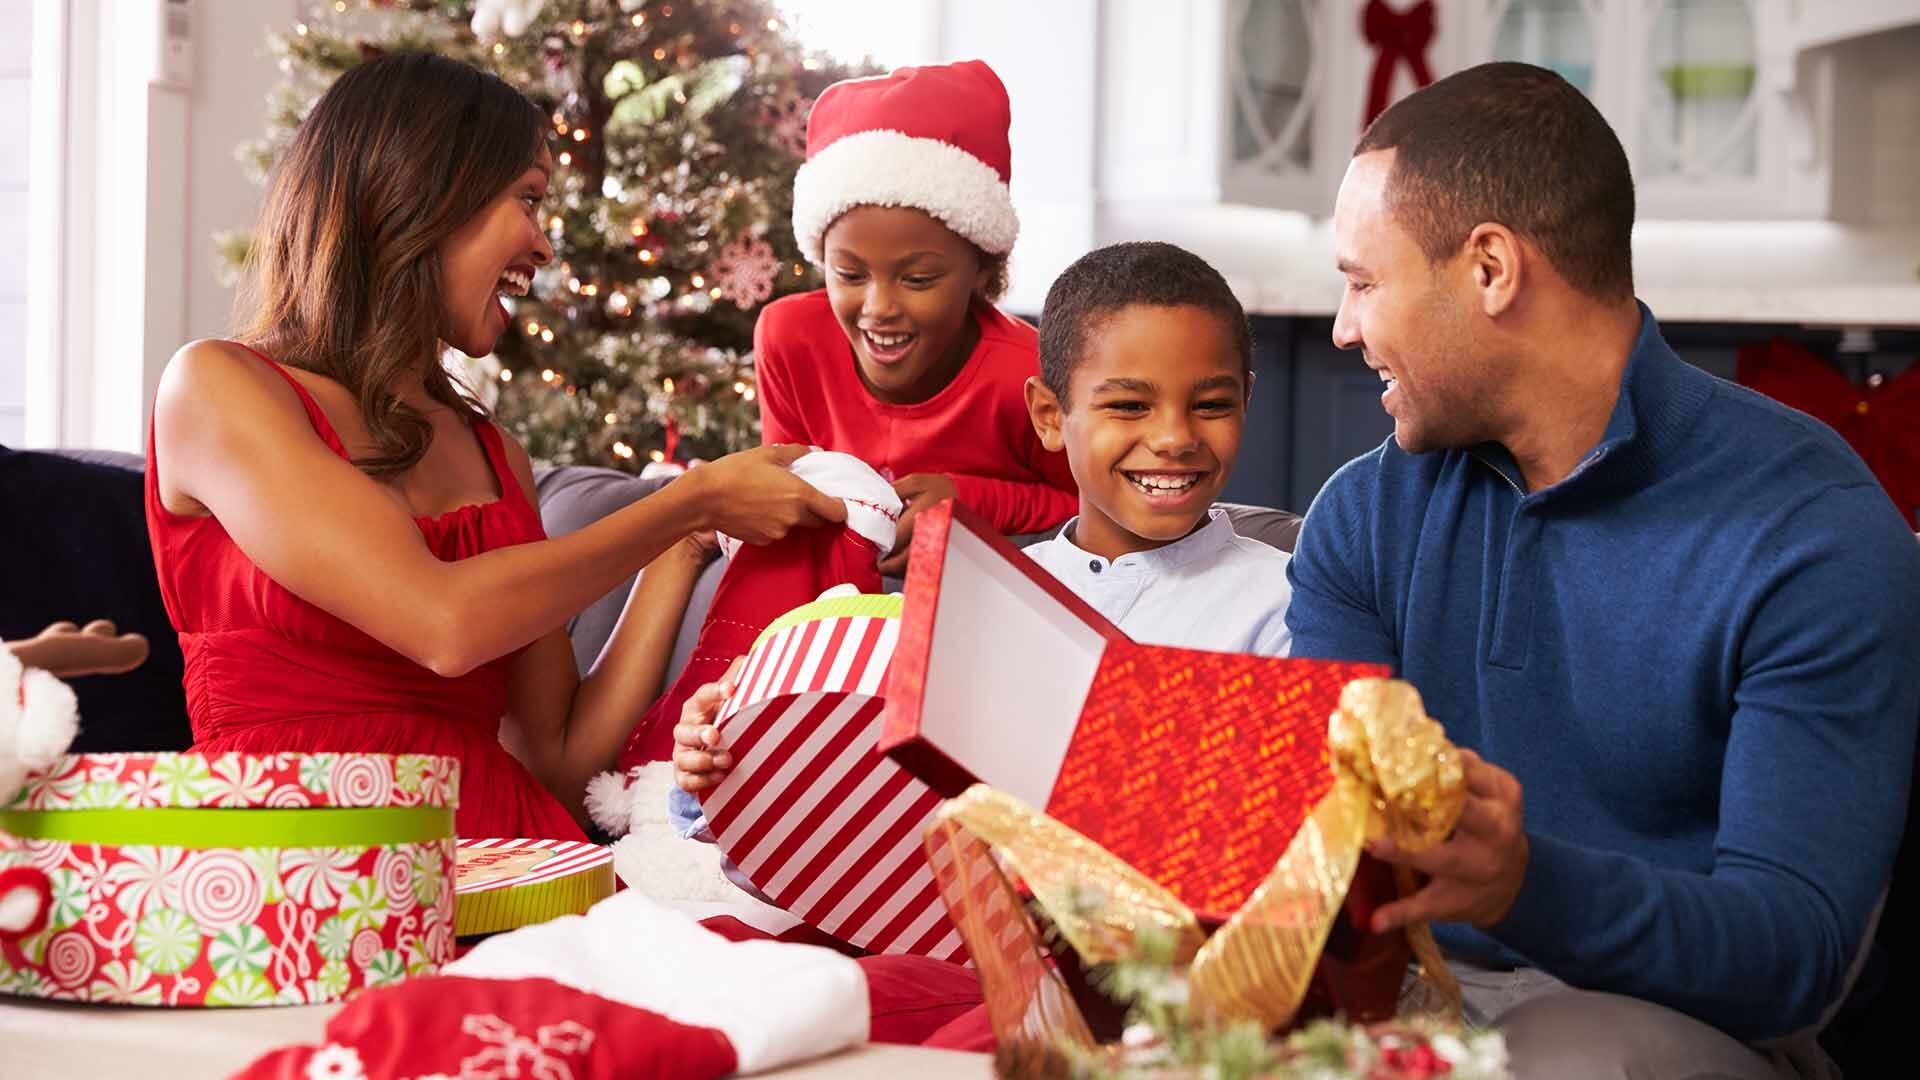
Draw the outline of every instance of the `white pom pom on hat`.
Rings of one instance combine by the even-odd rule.
[[[1010,103],[1003,83],[987,64],[975,59],[946,65],[901,68],[886,76],[842,81],[827,88],[813,106],[808,120],[807,158],[795,178],[793,228],[801,250],[814,264],[822,264],[824,235],[833,222],[854,207],[871,205],[922,209],[989,255],[1010,253],[1020,227],[1011,199]]]

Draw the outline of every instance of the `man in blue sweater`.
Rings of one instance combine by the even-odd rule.
[[[1623,149],[1595,107],[1554,73],[1505,62],[1462,71],[1394,105],[1361,138],[1335,204],[1336,257],[1347,283],[1333,335],[1380,374],[1395,436],[1334,475],[1310,508],[1291,567],[1294,655],[1391,662],[1466,752],[1469,803],[1451,840],[1416,856],[1380,844],[1374,854],[1431,875],[1423,889],[1379,912],[1377,930],[1426,918],[1461,969],[1471,1007],[1506,1030],[1520,1075],[1770,1076],[1825,1068],[1810,1037],[1840,1003],[1876,920],[1904,822],[1920,702],[1920,546],[1862,462],[1824,425],[1681,362],[1634,295],[1631,269],[1632,183]]]

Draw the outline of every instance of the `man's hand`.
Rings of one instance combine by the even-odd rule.
[[[1483,760],[1471,750],[1460,749],[1468,795],[1453,833],[1446,841],[1418,853],[1404,852],[1385,837],[1369,846],[1368,852],[1381,861],[1415,870],[1429,879],[1416,893],[1376,910],[1371,927],[1378,934],[1419,921],[1466,922],[1484,929],[1503,921],[1524,883],[1531,851],[1523,828],[1523,791],[1515,776]]]
[[[883,576],[900,576],[904,574],[909,558],[914,520],[918,513],[947,499],[957,497],[957,489],[951,477],[945,474],[915,474],[904,478],[894,484],[894,490],[905,505],[896,527],[895,545],[892,552],[879,563],[879,569]]]
[[[69,621],[51,624],[33,638],[5,643],[23,665],[47,671],[62,679],[91,675],[124,673],[140,666],[148,658],[149,646],[144,636],[137,634],[120,634],[112,620],[94,620],[83,628]]]
[[[675,747],[673,754],[676,785],[685,791],[696,792],[717,786],[724,780],[733,762],[732,756],[721,744],[721,737],[715,722],[719,711],[733,691],[745,657],[736,659],[719,681],[702,686],[684,703],[681,720],[674,729]]]

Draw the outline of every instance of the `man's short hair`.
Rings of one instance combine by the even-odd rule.
[[[1353,155],[1390,149],[1396,152],[1385,195],[1391,212],[1433,263],[1454,255],[1478,224],[1502,224],[1538,247],[1558,273],[1580,292],[1604,301],[1632,298],[1631,232],[1635,213],[1632,177],[1622,144],[1596,107],[1582,93],[1552,71],[1525,63],[1495,62],[1468,68],[1403,98],[1379,116],[1359,140]]]
[[[1222,275],[1202,258],[1175,245],[1162,242],[1124,242],[1097,249],[1074,261],[1053,283],[1044,302],[1039,335],[1042,380],[1065,407],[1072,373],[1081,361],[1088,337],[1108,318],[1134,305],[1199,308],[1218,316],[1228,328],[1245,377],[1251,370],[1251,330],[1244,310]]]

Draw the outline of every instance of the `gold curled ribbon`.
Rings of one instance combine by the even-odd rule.
[[[1186,964],[1205,939],[1194,913],[1172,893],[1079,832],[1031,808],[1015,797],[978,783],[957,798],[941,804],[934,822],[954,822],[985,844],[1004,867],[1016,874],[1086,965],[1108,963],[1131,955],[1139,930],[1150,925],[1172,940],[1175,963]]]
[[[1233,917],[1206,942],[1195,959],[1189,975],[1193,1003],[1221,1019],[1254,1018],[1276,1028],[1290,1023],[1304,999],[1335,919],[1339,916],[1366,842],[1384,834],[1406,851],[1418,851],[1444,840],[1459,817],[1466,796],[1461,760],[1438,723],[1426,715],[1418,691],[1400,679],[1360,679],[1348,683],[1329,722],[1328,748],[1336,776],[1334,786],[1309,813],[1274,869]],[[1425,923],[1404,930],[1423,978],[1453,1013],[1460,1011],[1460,993]],[[1396,867],[1396,884],[1402,896],[1416,887],[1410,871]]]
[[[1462,763],[1440,725],[1426,715],[1417,691],[1401,680],[1365,679],[1348,683],[1329,722],[1328,748],[1335,772],[1335,785],[1310,811],[1274,869],[1228,922],[1208,939],[1191,911],[1167,890],[1085,836],[998,790],[979,784],[939,808],[923,839],[946,905],[981,973],[990,1019],[1001,1045],[1038,1036],[1091,1046],[1086,1022],[1045,957],[1044,943],[1007,875],[1016,875],[1086,966],[1131,956],[1140,930],[1150,926],[1172,940],[1174,964],[1187,964],[1192,1007],[1215,1019],[1253,1018],[1277,1029],[1290,1023],[1301,1005],[1369,838],[1387,835],[1406,851],[1418,851],[1447,838],[1466,798]],[[1458,1014],[1460,993],[1424,923],[1405,929],[1423,979],[1447,1009]],[[1396,867],[1396,885],[1403,896],[1415,888],[1411,873]]]

